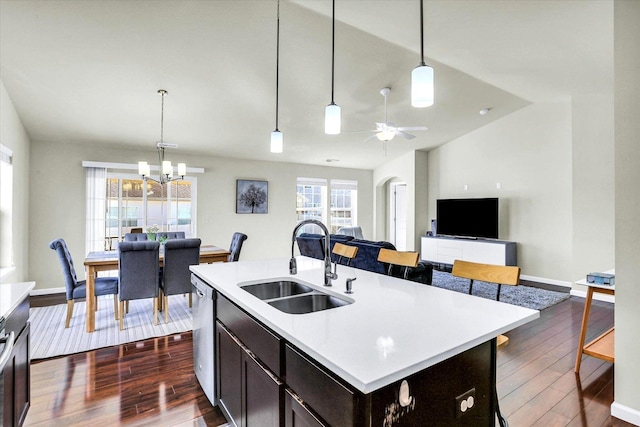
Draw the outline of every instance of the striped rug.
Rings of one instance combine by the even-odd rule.
[[[84,302],[76,302],[69,328],[65,330],[64,325],[66,314],[66,304],[44,307],[30,308],[31,336],[31,360],[50,358],[62,355],[72,354],[105,347],[188,331],[193,327],[191,308],[187,305],[189,300],[181,295],[169,296],[169,322],[165,324],[163,311],[158,314],[158,325],[153,326],[153,304],[151,299],[130,301],[129,312],[125,317],[124,330],[120,331],[117,322],[114,318],[112,295],[99,297],[98,310],[96,314],[96,327],[94,333],[85,333],[85,310],[86,306]]]

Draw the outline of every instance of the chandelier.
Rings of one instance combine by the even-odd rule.
[[[161,89],[157,91],[162,96],[161,113],[161,136],[160,140],[156,145],[158,153],[159,165],[160,172],[159,175],[159,179],[150,178],[150,165],[145,161],[138,162],[138,173],[142,176],[143,180],[150,180],[161,184],[177,180],[183,180],[186,173],[186,163],[178,163],[177,168],[177,177],[173,177],[173,166],[170,161],[164,159],[165,157],[165,148],[177,148],[178,144],[172,144],[164,142],[163,137],[164,105],[164,98],[168,91]]]

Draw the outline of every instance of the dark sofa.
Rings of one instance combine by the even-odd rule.
[[[388,274],[389,264],[377,261],[378,255],[381,248],[396,250],[395,246],[389,242],[381,241],[376,242],[362,239],[356,239],[351,236],[332,234],[330,235],[331,251],[336,242],[339,242],[346,245],[359,247],[356,257],[351,260],[351,266],[357,268],[382,274]],[[320,234],[302,233],[296,239],[299,249],[301,255],[319,259],[323,259],[324,255],[325,237]],[[430,285],[432,280],[432,271],[433,267],[431,263],[424,261],[420,261],[417,267],[409,269],[408,275],[408,279],[414,281]],[[402,277],[403,269],[397,266],[393,266],[391,273],[393,277]],[[332,253],[332,261],[337,262],[339,258]]]

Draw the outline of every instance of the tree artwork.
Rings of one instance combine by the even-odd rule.
[[[237,180],[237,205],[236,209],[237,213],[267,213],[267,181],[253,181]]]

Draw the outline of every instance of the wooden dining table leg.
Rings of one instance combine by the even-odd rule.
[[[86,302],[86,332],[90,333],[94,332],[95,328],[95,279],[97,272],[94,266],[87,266],[86,273],[86,294],[85,298]]]

